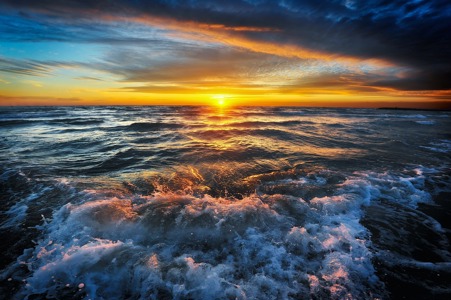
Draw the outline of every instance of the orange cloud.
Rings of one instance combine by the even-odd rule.
[[[167,18],[152,16],[147,14],[136,17],[122,17],[109,15],[104,17],[105,20],[112,21],[123,21],[134,22],[148,25],[162,29],[173,31],[166,34],[169,36],[201,41],[206,42],[220,43],[239,48],[243,48],[254,52],[274,55],[288,58],[315,59],[327,61],[331,61],[338,60],[342,63],[351,66],[359,62],[365,61],[368,65],[372,65],[376,68],[382,68],[396,66],[396,65],[386,60],[373,58],[364,60],[356,57],[336,54],[310,49],[287,43],[274,42],[252,39],[240,33],[243,32],[280,32],[281,29],[265,27],[250,27],[240,26],[236,27],[226,26],[222,24],[211,24],[192,21],[183,21],[172,18]]]

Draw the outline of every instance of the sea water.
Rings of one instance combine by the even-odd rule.
[[[11,299],[359,299],[422,298],[447,299],[451,297],[450,211],[451,121],[449,112],[281,107],[150,107],[0,107],[0,256],[0,298]]]

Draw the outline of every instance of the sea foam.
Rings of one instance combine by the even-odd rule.
[[[369,299],[383,291],[371,262],[372,254],[369,250],[369,232],[359,223],[363,206],[367,205],[375,192],[366,179],[354,176],[337,183],[334,195],[313,198],[308,201],[301,198],[283,194],[263,195],[254,194],[239,200],[232,198],[218,198],[167,192],[143,196],[136,195],[130,199],[122,198],[88,199],[83,203],[65,205],[54,214],[53,219],[47,226],[43,238],[32,252],[26,253],[20,258],[28,267],[31,273],[24,288],[19,292],[20,298],[37,293],[50,297],[63,294],[83,293],[87,298],[117,299],[129,296],[142,299],[169,297],[177,299],[193,298],[238,299],[294,299],[316,297]],[[325,185],[322,175],[315,181],[311,176],[291,180],[295,185]],[[283,179],[284,185],[291,181]]]

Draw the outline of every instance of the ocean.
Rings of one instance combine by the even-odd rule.
[[[451,299],[451,123],[450,112],[370,109],[279,107],[120,106],[114,107],[0,107],[0,298],[12,299]]]

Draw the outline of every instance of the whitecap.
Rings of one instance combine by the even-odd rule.
[[[435,121],[431,120],[426,120],[422,121],[416,121],[416,123],[424,125],[434,125],[435,123]]]

